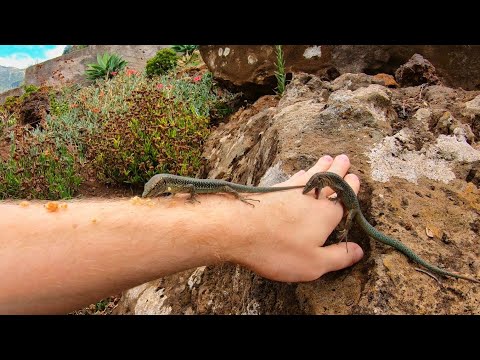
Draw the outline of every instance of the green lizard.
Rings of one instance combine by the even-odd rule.
[[[153,197],[169,193],[173,194],[178,193],[190,193],[188,200],[199,202],[196,198],[196,194],[207,193],[229,193],[233,195],[238,199],[250,205],[255,206],[247,201],[260,201],[255,199],[251,199],[241,196],[240,193],[266,193],[287,190],[304,187],[304,185],[298,186],[276,187],[258,187],[236,184],[222,180],[212,179],[199,179],[168,174],[156,174],[145,185],[142,197]]]
[[[318,199],[321,189],[328,186],[337,193],[337,198],[329,198],[330,200],[335,201],[341,200],[348,212],[345,227],[340,236],[340,241],[347,240],[347,235],[351,227],[354,219],[365,233],[376,240],[393,247],[401,252],[415,262],[423,266],[434,273],[446,276],[468,280],[480,284],[480,280],[450,272],[433,265],[424,260],[404,244],[397,240],[387,236],[376,229],[366,220],[361,210],[356,194],[344,179],[335,173],[327,172],[320,172],[313,175],[306,184],[302,194],[306,194],[315,188],[315,198]]]

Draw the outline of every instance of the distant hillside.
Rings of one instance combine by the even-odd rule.
[[[11,67],[6,67],[0,66],[0,93],[13,88],[20,86],[20,85],[24,78],[25,70]]]

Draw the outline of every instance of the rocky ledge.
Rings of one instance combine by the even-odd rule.
[[[399,239],[428,261],[457,272],[480,277],[480,145],[480,91],[467,91],[439,85],[434,75],[431,83],[398,89],[392,77],[345,73],[331,82],[310,74],[296,73],[280,101],[275,96],[263,96],[251,106],[237,112],[214,130],[203,154],[210,160],[204,176],[255,185],[270,185],[286,178],[298,170],[310,167],[321,155],[346,153],[351,158],[351,171],[361,178],[360,203],[366,218],[381,231]],[[358,264],[344,270],[327,274],[314,282],[291,284],[269,281],[240,266],[230,264],[196,268],[147,283],[125,292],[116,312],[124,314],[480,314],[480,286],[461,280],[441,279],[440,283],[414,269],[416,265],[394,249],[372,240],[354,226],[349,240],[359,242],[366,254]],[[336,231],[329,241],[336,241]]]

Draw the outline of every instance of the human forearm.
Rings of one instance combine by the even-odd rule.
[[[229,217],[229,209],[234,210],[237,203],[233,202],[226,207],[221,206],[228,200],[218,197],[202,199],[202,206],[186,206],[183,199],[162,199],[137,203],[130,200],[91,200],[67,202],[67,209],[60,208],[55,212],[48,212],[42,203],[33,202],[27,208],[14,204],[2,204],[0,226],[2,230],[0,260],[0,313],[39,313],[54,312],[63,313],[76,309],[105,297],[161,276],[201,265],[205,265],[219,260],[226,243],[221,241],[226,232],[231,237],[234,229],[229,223],[227,232],[224,217]]]
[[[291,190],[261,194],[249,194],[249,198],[261,200],[252,207],[227,194],[209,194],[199,197],[200,203],[189,203],[181,196],[168,199],[138,200],[81,200],[69,202],[66,209],[60,207],[57,212],[48,212],[40,202],[25,207],[15,204],[0,203],[0,313],[66,313],[108,296],[156,278],[198,266],[223,261],[238,263],[269,279],[289,282],[314,280],[327,272],[350,266],[362,257],[363,253],[358,245],[349,242],[349,252],[342,246],[332,245],[323,247],[324,242],[342,218],[343,205],[325,199],[317,200],[312,196],[304,196],[300,188]],[[350,165],[347,156],[338,156],[335,160],[327,156],[322,158],[307,172],[301,171],[285,182],[282,186],[303,186],[313,174],[322,171],[332,171],[342,176],[358,192],[359,180],[352,174],[345,176]],[[321,192],[329,196],[328,189]]]

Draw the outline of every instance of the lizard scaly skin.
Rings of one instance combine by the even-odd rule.
[[[362,212],[356,195],[354,191],[344,179],[335,173],[327,172],[321,172],[313,175],[307,183],[302,194],[306,194],[315,188],[315,197],[318,199],[321,189],[328,186],[337,193],[337,198],[329,200],[336,201],[340,199],[348,211],[345,229],[339,238],[346,241],[348,232],[352,225],[354,219],[365,233],[376,240],[393,247],[415,262],[421,265],[434,273],[446,276],[468,280],[473,282],[480,283],[480,280],[450,272],[433,265],[424,260],[411,249],[401,242],[382,233],[373,227],[365,218]]]
[[[222,180],[212,179],[199,179],[174,175],[168,174],[156,174],[145,185],[142,197],[153,197],[169,193],[173,194],[178,193],[190,193],[189,200],[196,201],[196,194],[209,193],[229,193],[233,195],[238,199],[248,204],[254,206],[247,201],[260,201],[253,199],[249,199],[241,196],[240,193],[266,193],[301,188],[305,186],[269,187],[257,187],[238,184],[233,183]]]

